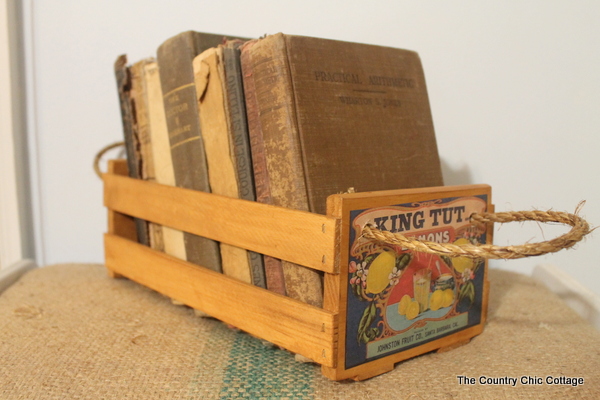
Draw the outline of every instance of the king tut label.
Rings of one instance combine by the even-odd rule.
[[[387,231],[432,242],[463,244],[469,243],[478,244],[486,243],[486,227],[482,225],[472,225],[468,219],[471,214],[486,211],[488,200],[486,195],[465,197],[451,197],[405,204],[351,211],[350,216],[351,228],[349,250],[347,315],[346,324],[346,369],[372,360],[409,349],[454,333],[480,323],[482,316],[482,307],[485,267],[484,261],[465,257],[448,257],[413,251],[397,246],[384,244],[362,237],[361,232],[366,224],[371,224],[383,231]]]

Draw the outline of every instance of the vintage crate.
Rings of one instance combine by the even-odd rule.
[[[108,231],[104,236],[106,265],[111,276],[128,278],[251,334],[306,357],[321,365],[323,375],[333,380],[366,379],[392,370],[397,362],[431,351],[449,349],[467,342],[484,329],[488,295],[487,262],[466,261],[453,271],[451,261],[401,249],[363,239],[359,228],[368,221],[386,230],[402,232],[416,227],[426,237],[441,240],[457,236],[457,231],[491,242],[491,226],[475,232],[466,223],[468,210],[492,211],[490,186],[478,185],[332,195],[328,200],[326,216],[230,198],[133,179],[126,176],[126,163],[113,159],[104,175],[104,203],[108,210]],[[324,273],[324,306],[320,308],[239,281],[159,252],[135,242],[136,234],[133,217],[139,218],[296,263]],[[412,264],[431,271],[424,285],[413,281],[418,274]],[[395,251],[394,270],[384,258],[376,263],[377,256],[391,250]],[[441,300],[432,298],[436,290],[449,294]],[[416,317],[413,301],[420,305]],[[417,288],[427,291],[426,301],[421,293]],[[370,277],[364,273],[369,262]]]

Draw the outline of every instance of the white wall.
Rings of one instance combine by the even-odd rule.
[[[549,209],[573,211],[580,200],[588,200],[582,214],[593,224],[600,224],[599,150],[600,104],[600,2],[590,1],[421,1],[255,1],[127,0],[93,0],[30,1],[28,11],[30,83],[35,84],[29,108],[35,112],[35,126],[31,127],[30,141],[40,154],[34,166],[34,193],[38,263],[79,262],[103,262],[102,234],[106,229],[106,213],[102,206],[101,183],[92,170],[92,157],[102,146],[122,138],[118,101],[112,66],[117,55],[127,53],[132,61],[154,54],[158,45],[167,38],[186,29],[257,37],[266,33],[282,32],[414,49],[420,53],[425,70],[440,153],[444,163],[446,184],[485,183],[492,185],[496,210]],[[600,295],[597,240],[593,235],[575,249],[527,260],[495,262],[491,265],[529,273],[539,263],[554,263]],[[567,230],[512,223],[499,227],[495,242],[500,245],[545,240]]]

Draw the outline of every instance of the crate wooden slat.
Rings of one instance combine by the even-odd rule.
[[[137,233],[135,225],[131,216],[109,209],[108,216],[108,232],[115,234],[133,241],[137,241]],[[127,163],[114,161],[109,162],[110,173],[115,175],[128,175]]]
[[[338,268],[336,260],[337,249],[338,221],[331,217],[215,195],[202,192],[156,184],[113,174],[104,174],[103,178],[105,187],[104,205],[111,210],[205,237],[292,262],[325,272],[335,273]]]

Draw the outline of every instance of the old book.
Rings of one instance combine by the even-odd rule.
[[[277,34],[244,44],[242,62],[243,73],[253,75],[262,147],[271,204],[319,213],[326,213],[326,200],[329,195],[350,190],[369,191],[416,187],[438,186],[443,184],[440,163],[422,66],[418,54],[408,50],[314,38]],[[316,303],[322,290],[318,284],[318,273],[308,269],[283,263],[287,294],[295,298],[294,291]],[[257,191],[265,184],[257,182]],[[309,289],[318,293],[308,294]]]
[[[223,42],[223,35],[208,34],[191,31],[187,31],[168,39],[160,45],[157,51],[157,59],[160,72],[160,78],[176,186],[208,192],[210,191],[204,147],[201,136],[193,69],[192,64],[193,58],[208,48],[214,47]],[[218,243],[212,240],[187,233],[184,233],[187,260],[191,262],[221,272],[221,264]]]
[[[269,63],[269,55],[259,61],[251,49],[261,41],[252,41],[243,46],[242,57],[242,66],[247,102],[247,110],[249,123],[257,196],[257,200],[265,203],[308,211],[307,201],[296,201],[298,197],[307,195],[304,188],[283,187],[289,178],[291,183],[296,182],[285,164],[291,159],[300,156],[292,151],[286,143],[275,143],[271,137],[269,131],[284,130],[289,129],[281,123],[283,122],[264,117],[272,107],[277,108],[286,107],[285,101],[289,101],[289,98],[276,101],[266,98],[277,93],[282,93],[287,89],[282,82],[276,82],[281,71],[260,69],[261,64]],[[271,257],[265,257],[265,269],[268,279],[268,288],[309,304],[321,307],[323,302],[323,294],[322,277],[318,272],[290,262],[277,260]],[[281,135],[288,135],[285,131]]]
[[[216,48],[211,48],[202,53],[194,59],[193,64],[200,120],[200,126],[206,155],[211,192],[220,195],[237,198],[239,197],[239,190],[236,175],[235,161],[231,154],[231,139],[228,130],[228,124],[225,107],[225,95],[222,82],[221,63],[222,49]],[[221,264],[223,273],[227,275],[247,283],[251,283],[251,271],[247,251],[241,248],[224,243],[220,243]]]
[[[239,192],[239,198],[250,201],[256,201],[256,195],[249,138],[247,117],[245,105],[240,57],[240,47],[244,42],[240,40],[231,40],[218,47],[222,49],[222,79],[225,85],[224,90],[226,100],[225,107],[231,139],[231,154],[235,162],[236,176]],[[248,251],[253,285],[265,288],[266,284],[263,256],[253,251]]]
[[[165,185],[175,186],[175,180],[166,121],[158,66],[156,62],[150,62],[145,64],[144,69],[144,81],[146,90],[148,117],[148,122],[152,146],[151,146],[154,163],[154,173],[156,182]],[[164,251],[168,254],[183,260],[186,259],[185,245],[183,232],[166,226],[162,226],[162,235]]]
[[[121,114],[126,152],[127,163],[130,177],[142,179],[141,155],[139,150],[140,146],[140,142],[135,102],[132,92],[132,86],[133,82],[131,68],[128,64],[127,55],[121,55],[116,60],[114,64],[114,69],[119,97]],[[149,239],[148,226],[148,222],[135,217],[136,228],[138,240],[141,244],[150,245]]]
[[[240,52],[241,65],[246,64],[246,68],[242,68],[243,85],[249,135],[253,168],[256,197],[256,201],[268,204],[272,204],[270,193],[269,177],[266,171],[266,163],[264,159],[264,155],[262,133],[254,83],[254,76],[250,67],[249,61],[244,59],[249,58],[249,52]],[[266,285],[267,289],[283,295],[287,295],[286,294],[282,263],[280,259],[265,255],[263,259]]]
[[[242,91],[238,48],[242,41],[229,41],[225,44],[205,51],[195,58],[193,63],[195,76],[196,92],[199,99],[198,103],[202,136],[206,153],[210,186],[213,193],[230,197],[253,201],[255,200],[248,137]],[[235,278],[265,288],[264,272],[261,255],[221,242],[220,249],[223,273]]]
[[[154,182],[155,178],[154,155],[150,129],[147,90],[145,75],[145,69],[147,65],[155,62],[153,58],[146,58],[135,63],[130,67],[131,77],[131,97],[134,119],[134,130],[137,134],[137,145],[139,153],[139,157],[138,166],[140,174],[140,178],[146,180]],[[159,251],[164,251],[162,226],[152,222],[148,222],[148,239],[150,247]]]

